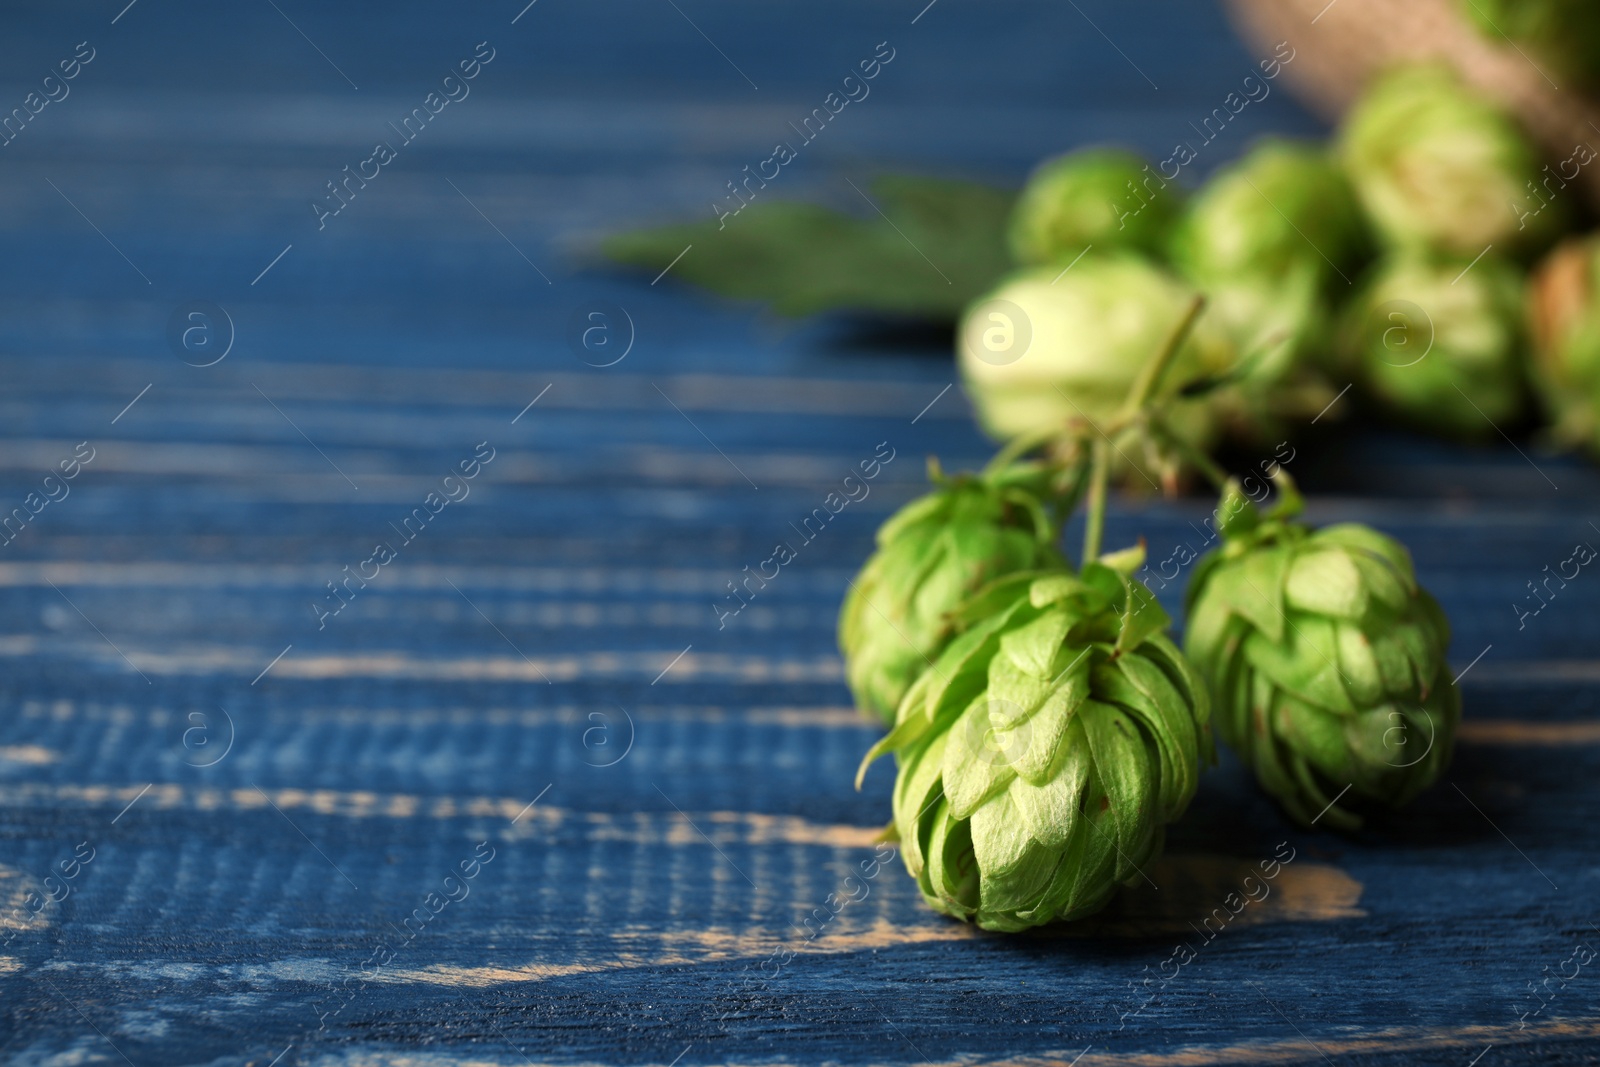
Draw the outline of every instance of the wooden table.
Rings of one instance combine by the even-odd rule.
[[[650,278],[596,269],[592,242],[605,231],[701,213],[883,40],[896,58],[772,191],[863,208],[845,183],[889,164],[1016,183],[1041,154],[1112,137],[1164,156],[1253,66],[1211,7],[1141,0],[1055,5],[649,2],[350,5],[97,1],[8,10],[0,38],[5,108],[55,92],[1,150],[0,504],[23,508],[0,562],[0,1059],[17,1064],[843,1064],[1586,1063],[1600,1051],[1600,976],[1574,954],[1595,945],[1598,625],[1586,572],[1519,629],[1512,605],[1595,529],[1597,474],[1582,462],[1320,424],[1293,438],[1316,520],[1360,517],[1404,537],[1453,618],[1469,716],[1450,776],[1393,824],[1353,839],[1293,829],[1225,756],[1149,877],[1094,922],[1031,937],[985,936],[930,913],[897,863],[871,865],[888,806],[887,764],[857,794],[849,778],[876,731],[848,707],[832,630],[839,597],[885,515],[918,492],[927,452],[960,469],[986,457],[940,340],[825,320],[789,324]],[[880,444],[895,458],[745,609],[717,624],[723,595]],[[1168,982],[1161,965],[1259,861],[1293,853],[1269,899],[1242,912]],[[1107,541],[1177,545],[1208,508],[1200,499],[1117,502]],[[1279,92],[1242,114],[1194,168],[1201,174],[1265,132],[1318,130]],[[624,358],[610,364],[570,340],[596,310]],[[829,898],[866,862],[871,892],[834,913]],[[396,128],[434,93],[455,94],[406,141]],[[68,83],[42,81],[59,63],[93,52]]]

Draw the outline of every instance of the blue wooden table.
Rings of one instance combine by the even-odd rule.
[[[891,166],[1016,183],[1041,154],[1111,138],[1163,156],[1254,64],[1210,5],[1131,1],[741,4],[712,0],[360,5],[97,0],[8,9],[0,19],[0,108],[15,111],[0,153],[0,513],[10,515],[0,556],[0,1059],[24,1065],[849,1064],[1590,1063],[1600,1051],[1596,841],[1600,629],[1586,572],[1530,617],[1527,586],[1599,536],[1595,470],[1530,447],[1453,448],[1349,423],[1298,430],[1291,447],[1316,520],[1360,517],[1404,538],[1452,617],[1468,716],[1450,776],[1396,822],[1353,839],[1292,828],[1225,756],[1149,877],[1093,922],[1029,937],[988,936],[931,914],[875,834],[888,817],[888,765],[853,792],[849,778],[876,731],[850,710],[833,641],[836,606],[879,521],[918,491],[928,452],[959,469],[988,455],[938,340],[825,318],[794,324],[595,263],[595,239],[624,227],[698,216],[882,42],[895,59],[783,176],[782,194],[851,206],[849,183]],[[872,485],[734,616],[724,595],[863,459],[891,455]],[[1170,551],[1209,509],[1199,499],[1118,501],[1107,538]],[[1262,132],[1319,133],[1318,124],[1277,91],[1206,148],[1195,174],[1235,156]],[[1271,895],[1221,924],[1204,920],[1264,863],[1276,871]],[[573,341],[598,320],[611,348]]]

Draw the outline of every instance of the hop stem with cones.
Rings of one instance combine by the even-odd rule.
[[[897,757],[891,833],[930,907],[988,929],[1010,931],[1091,915],[1160,854],[1166,825],[1183,815],[1213,754],[1211,720],[1293,820],[1353,830],[1361,820],[1334,795],[1346,784],[1356,803],[1402,804],[1433,781],[1447,762],[1460,704],[1443,662],[1449,627],[1436,602],[1417,586],[1409,558],[1398,542],[1354,523],[1313,531],[1295,521],[1299,496],[1283,475],[1278,508],[1259,517],[1210,457],[1169,426],[1169,410],[1208,387],[1205,382],[1164,383],[1205,303],[1197,297],[1137,375],[1116,415],[1097,425],[1083,418],[1014,440],[979,474],[947,476],[932,462],[933,491],[905,506],[879,530],[877,548],[849,589],[838,627],[848,680],[859,705],[892,726],[862,761],[856,784],[884,753]],[[1198,563],[1190,589],[1187,652],[1166,636],[1172,620],[1134,574],[1144,562],[1144,544],[1107,554],[1102,547],[1112,456],[1126,444],[1172,458],[1164,469],[1194,468],[1224,489],[1225,543]],[[1075,567],[1059,547],[1064,521],[1082,501],[1086,510],[1081,562]]]

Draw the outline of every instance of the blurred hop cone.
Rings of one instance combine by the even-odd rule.
[[[1320,147],[1270,138],[1212,178],[1190,204],[1173,231],[1169,252],[1178,271],[1210,297],[1210,311],[1231,335],[1238,351],[1246,356],[1245,390],[1256,401],[1269,401],[1268,389],[1319,358],[1329,330],[1329,292],[1347,287],[1371,241],[1350,183],[1329,153]],[[1260,413],[1247,411],[1248,421],[1255,422]]]
[[[1538,152],[1513,119],[1464,84],[1444,65],[1426,64],[1398,69],[1375,81],[1344,121],[1338,147],[1361,201],[1383,240],[1399,248],[1428,249],[1471,257],[1492,245],[1505,254],[1537,252],[1562,231],[1568,206],[1564,201],[1547,202],[1535,192],[1541,177]]]
[[[935,490],[901,507],[877,532],[877,547],[852,584],[841,609],[838,630],[848,683],[858,706],[889,722],[907,690],[943,647],[951,632],[951,612],[980,586],[1014,572],[1064,566],[1064,560],[1056,547],[1060,527],[1040,502],[1040,494],[1055,492],[1048,484],[1061,475],[1040,465],[1018,464],[974,476],[945,477],[934,467]]]
[[[1269,138],[1213,177],[1191,203],[1173,234],[1170,251],[1174,264],[1195,283],[1210,286],[1243,274],[1269,284],[1305,264],[1314,270],[1318,284],[1325,287],[1354,270],[1369,241],[1352,187],[1337,164],[1322,147]]]
[[[1345,312],[1343,339],[1348,368],[1388,407],[1415,424],[1458,438],[1488,437],[1516,422],[1523,415],[1526,392],[1522,357],[1522,282],[1520,272],[1488,254],[1473,264],[1465,259],[1436,260],[1417,255],[1403,255],[1381,262]]]
[[[931,908],[988,929],[1010,931],[1091,914],[1160,853],[1165,825],[1179,817],[1193,796],[1202,764],[1214,760],[1203,681],[1163,633],[1170,621],[1145,587],[1105,563],[1089,563],[1081,571],[1004,579],[978,594],[960,613],[970,627],[957,636],[901,702],[896,728],[869,752],[860,769],[887,751],[897,755],[893,821],[905,861]],[[1136,567],[1143,552],[1121,554]]]
[[[1585,444],[1600,454],[1600,421],[1597,417],[1597,406],[1600,402],[1600,270],[1600,236],[1591,236],[1559,245],[1540,266],[1529,285],[1528,318],[1535,360],[1535,382],[1555,424],[1554,431],[1559,441],[1567,445]]]
[[[1583,89],[1592,88],[1600,75],[1600,5],[1590,0],[1329,0],[1225,0],[1235,21],[1257,54],[1281,56],[1283,81],[1330,120],[1355,104],[1370,83],[1394,67],[1421,62],[1448,64],[1466,84],[1516,118],[1550,161],[1568,161],[1551,167],[1562,174],[1559,197],[1600,209],[1600,169],[1572,156],[1576,145],[1592,143],[1600,123],[1600,104]],[[1474,256],[1486,241],[1466,253]]]
[[[998,440],[1069,425],[1070,421],[1088,419],[1098,424],[1118,412],[1141,368],[1162,345],[1187,312],[1194,294],[1188,286],[1140,257],[1126,254],[1086,258],[1065,269],[1053,265],[1018,273],[969,307],[957,333],[958,365],[983,429]],[[1194,379],[1227,371],[1236,355],[1228,336],[1206,316],[1189,335],[1164,381],[1174,388]],[[1168,418],[1176,431],[1202,449],[1214,439],[1216,420],[1206,403],[1177,403]]]
[[[1181,191],[1157,174],[1145,160],[1130,152],[1109,148],[1090,148],[1049,159],[1036,168],[1013,209],[1007,237],[1012,256],[1021,264],[1068,263],[1091,247],[1101,253],[1122,249],[1158,254],[1180,204]]]
[[[1218,513],[1225,542],[1200,561],[1189,586],[1185,648],[1210,687],[1219,732],[1295,822],[1308,826],[1322,820],[1339,829],[1357,829],[1362,819],[1337,802],[1341,795],[1392,807],[1403,805],[1436,780],[1448,762],[1461,705],[1445,659],[1450,627],[1438,603],[1417,584],[1409,555],[1402,544],[1361,524],[1341,524],[1313,530],[1295,521],[1300,501],[1286,476],[1279,476],[1285,502],[1263,520],[1235,485],[1225,494]]]
[[[1456,0],[1461,12],[1490,41],[1507,40],[1524,44],[1537,56],[1548,64],[1552,73],[1581,82],[1591,90],[1600,84],[1600,6],[1592,0]]]

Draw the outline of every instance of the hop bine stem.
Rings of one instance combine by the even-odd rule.
[[[1200,472],[1219,491],[1225,489],[1229,480],[1229,474],[1203,450],[1196,447],[1171,430],[1161,416],[1152,414],[1146,423],[1153,436]]]
[[[1091,464],[1087,497],[1087,509],[1082,562],[1087,564],[1099,557],[1102,542],[1109,476],[1111,444],[1108,433],[1119,433],[1127,426],[1142,420],[1153,426],[1159,424],[1145,412],[1163,377],[1183,345],[1205,307],[1207,298],[1197,293],[1161,349],[1145,364],[1132,386],[1122,409],[1112,421],[1112,428],[1098,437],[1091,445]],[[1226,475],[1207,457],[1172,435],[1180,450],[1203,470],[1218,472],[1226,482]]]
[[[1206,305],[1206,297],[1198,293],[1194,298],[1162,348],[1145,364],[1132,386],[1123,407],[1123,416],[1131,416],[1145,407],[1188,336]]]
[[[1008,442],[985,466],[982,472],[986,475],[996,473],[1015,462],[1028,453],[1040,447],[1051,443],[1062,436],[1061,429],[1052,426],[1019,435]]]
[[[1086,521],[1081,561],[1084,565],[1099,558],[1107,499],[1107,485],[1109,478],[1109,460],[1110,446],[1103,437],[1093,442],[1091,449],[1091,469],[1088,489]]]

